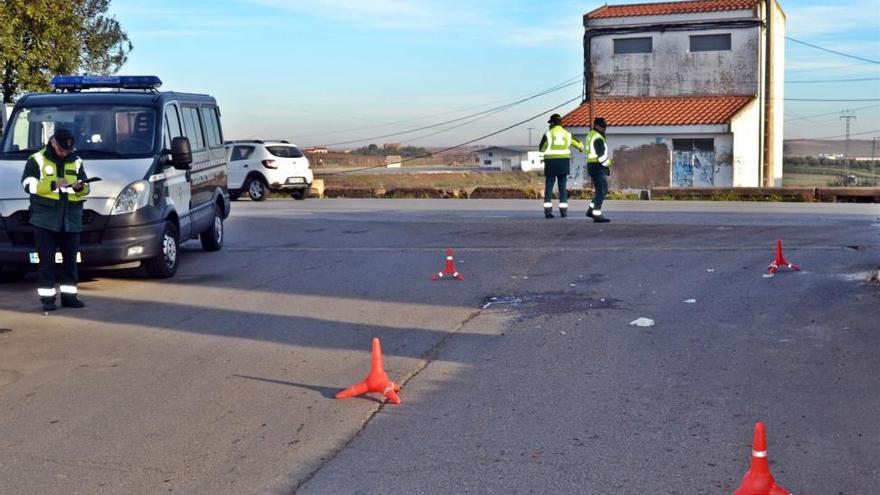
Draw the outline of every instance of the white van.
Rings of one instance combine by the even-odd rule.
[[[31,262],[34,247],[32,227],[29,223],[29,197],[21,185],[21,177],[27,158],[43,147],[57,127],[68,128],[76,137],[76,153],[81,157],[87,176],[102,179],[90,184],[90,193],[85,202],[79,256],[82,266],[131,266],[141,263],[153,278],[173,277],[178,267],[180,243],[200,237],[204,250],[217,251],[223,246],[223,221],[231,212],[227,186],[227,165],[218,105],[213,97],[205,95],[157,91],[162,82],[155,76],[56,76],[51,80],[56,92],[25,95],[17,102],[6,126],[0,150],[0,270],[5,278],[19,278],[24,272],[35,267]]]

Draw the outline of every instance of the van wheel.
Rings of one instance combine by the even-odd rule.
[[[306,189],[301,189],[299,190],[293,191],[291,194],[292,198],[296,200],[302,200],[306,199],[308,190]]]
[[[144,261],[144,265],[150,277],[155,278],[169,278],[174,276],[178,267],[179,257],[179,235],[177,227],[171,222],[166,220],[163,235],[161,241],[161,250],[160,254],[153,258]]]
[[[223,247],[224,234],[223,221],[219,206],[215,204],[213,209],[214,211],[213,222],[211,228],[200,234],[200,239],[202,246],[205,251],[218,251]]]
[[[249,178],[245,188],[253,201],[264,201],[267,197],[268,190],[265,182],[260,178]]]

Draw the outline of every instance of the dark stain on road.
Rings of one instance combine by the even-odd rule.
[[[0,334],[12,333],[12,329],[8,328],[0,328]]]

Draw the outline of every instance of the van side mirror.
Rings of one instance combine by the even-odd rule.
[[[173,137],[171,144],[171,163],[174,168],[180,170],[189,170],[193,161],[190,143],[189,139],[186,137]]]

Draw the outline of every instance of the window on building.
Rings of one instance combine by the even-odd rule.
[[[488,152],[488,156],[491,157],[493,156],[493,152]]]
[[[710,139],[673,139],[673,151],[691,151],[714,152],[714,139],[708,138]]]
[[[694,35],[690,36],[690,52],[713,51],[731,51],[731,34],[714,34],[712,35]]]
[[[614,54],[650,53],[652,52],[652,37],[641,37],[639,38],[624,38],[614,39]]]
[[[490,160],[484,160],[483,164],[486,165],[491,165],[492,163],[492,161]]]

